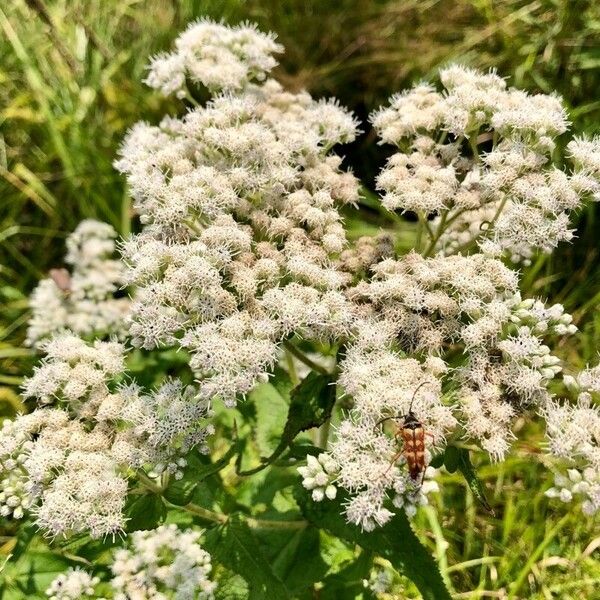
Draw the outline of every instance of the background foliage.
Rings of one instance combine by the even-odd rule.
[[[206,15],[231,22],[248,19],[276,32],[287,51],[276,76],[292,89],[308,88],[313,95],[335,95],[363,120],[391,94],[422,78],[433,78],[439,66],[456,60],[479,68],[495,67],[515,85],[536,91],[561,93],[570,107],[575,132],[600,132],[600,4],[592,0],[344,0],[321,2],[314,0],[195,0],[191,1],[141,0],[11,0],[0,7],[0,411],[5,415],[24,409],[17,395],[19,382],[32,366],[30,352],[22,347],[29,291],[46,271],[62,261],[64,236],[85,216],[109,221],[124,235],[133,227],[124,179],[111,168],[116,150],[127,128],[140,118],[156,121],[166,112],[174,113],[181,108],[153,94],[141,82],[148,55],[169,47],[177,31],[196,16]],[[600,583],[600,533],[598,525],[547,501],[542,493],[551,484],[535,443],[517,442],[517,452],[501,465],[490,465],[472,454],[495,514],[486,513],[458,473],[443,473],[435,508],[423,509],[416,521],[416,530],[438,560],[444,578],[458,598],[593,598]],[[563,303],[584,334],[561,351],[575,368],[595,359],[600,338],[600,272],[596,234],[598,206],[580,215],[576,242],[535,263],[524,273],[523,292]],[[347,151],[347,160],[369,188],[386,155],[365,123],[363,135]],[[352,598],[364,593],[360,563],[348,561],[354,551],[338,548],[329,540],[328,552],[340,554],[338,574],[329,574]],[[309,563],[317,530],[307,529],[276,563],[274,578],[291,578],[289,565]],[[368,190],[359,216],[347,216],[354,236],[369,227],[401,228],[409,245],[414,232],[412,222],[386,222],[370,207]],[[219,501],[231,505],[230,490],[238,488],[236,503],[285,504],[284,497],[277,500],[264,480],[260,499],[244,495],[243,482],[226,471]],[[221,534],[228,544],[262,544],[260,537],[232,521]],[[0,553],[15,552],[14,530],[0,528]],[[419,597],[410,583],[398,574],[395,584],[396,597]],[[264,456],[271,441],[268,430],[256,442]],[[530,425],[527,440],[541,439],[541,431]],[[316,581],[325,575],[319,564],[311,564]],[[241,583],[231,579],[232,591]]]

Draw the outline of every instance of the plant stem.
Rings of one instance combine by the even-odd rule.
[[[316,363],[290,342],[285,340],[282,345],[295,357],[313,370],[321,374],[326,375],[330,375],[329,371],[320,365]]]
[[[304,520],[285,521],[279,520],[266,520],[249,517],[244,517],[244,520],[249,527],[259,529],[301,529],[307,526],[308,522]],[[229,519],[229,515],[222,513],[215,512],[192,503],[190,503],[182,507],[187,511],[209,521],[221,524],[227,523]]]
[[[491,231],[505,206],[508,199],[508,195],[505,195],[497,209],[491,221],[488,221],[488,226],[485,230],[485,234]],[[481,235],[479,232],[477,235],[457,248],[455,253],[458,253],[464,250],[468,250],[472,245]]]
[[[200,103],[196,101],[196,100],[193,96],[186,82],[184,91],[185,95],[185,99],[187,100],[196,108],[200,107]]]
[[[149,490],[156,494],[160,494],[164,491],[162,487],[158,485],[142,470],[137,470],[137,476],[140,483]]]
[[[309,523],[305,520],[292,520],[288,521],[259,519],[244,516],[244,520],[249,527],[259,529],[300,529],[305,528]],[[230,515],[210,510],[193,503],[189,503],[181,507],[171,504],[168,500],[164,499],[167,504],[175,508],[181,508],[208,521],[220,524],[224,524],[228,522]],[[159,486],[150,478],[143,471],[139,470],[137,474],[139,482],[150,491],[156,494],[162,495],[164,489]]]
[[[285,353],[287,368],[288,366],[288,371],[291,381],[294,386],[298,385],[300,381],[293,361],[293,355],[287,348]]]
[[[325,450],[327,449],[327,446],[330,428],[330,423],[331,419],[329,418],[322,424],[318,431],[317,441],[317,445],[321,448]]]
[[[424,253],[424,257],[428,257],[434,249],[437,242],[441,236],[446,226],[446,222],[448,214],[447,210],[442,213],[440,222],[435,235],[431,237],[430,242],[427,248]]]

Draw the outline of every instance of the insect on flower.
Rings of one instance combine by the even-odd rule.
[[[404,415],[399,415],[386,417],[377,422],[375,428],[387,420],[403,420],[395,435],[395,439],[402,438],[402,446],[398,452],[392,457],[388,471],[392,467],[400,456],[404,455],[407,463],[411,479],[417,481],[421,478],[419,485],[422,485],[425,472],[425,436],[429,436],[433,438],[433,435],[425,430],[422,424],[412,411],[414,400],[419,389],[429,382],[422,382],[415,390],[412,397],[408,412]]]
[[[66,269],[62,268],[55,268],[49,270],[49,275],[59,289],[66,294],[70,292],[71,288],[71,277],[69,273]]]

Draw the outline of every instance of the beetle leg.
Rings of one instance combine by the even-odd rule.
[[[401,455],[402,455],[403,451],[402,448],[392,459],[388,468],[385,473],[386,475],[392,467]]]

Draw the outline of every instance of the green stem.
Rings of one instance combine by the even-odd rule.
[[[309,523],[305,520],[293,520],[288,521],[274,520],[263,520],[244,516],[245,521],[249,527],[259,529],[304,529]],[[230,516],[226,514],[210,510],[193,503],[189,503],[181,507],[172,504],[164,499],[169,506],[176,508],[181,508],[207,521],[220,524],[224,524],[228,522]],[[150,491],[156,494],[162,495],[164,489],[156,484],[147,474],[140,470],[137,473],[139,482]]]
[[[469,144],[473,153],[473,156],[476,161],[479,161],[479,155],[477,143],[477,134],[473,134],[468,138],[469,140]]]
[[[286,359],[286,363],[291,382],[294,386],[298,385],[300,381],[298,376],[294,362],[292,353],[286,349],[285,354]]]
[[[320,365],[316,363],[290,342],[285,340],[282,345],[294,356],[303,363],[309,367],[313,370],[321,374],[326,375],[330,375],[329,371]]]
[[[485,231],[486,234],[491,231],[500,215],[505,206],[508,199],[508,195],[505,195],[491,221],[487,222],[488,226]],[[477,234],[472,239],[458,247],[455,252],[456,254],[464,250],[468,250],[481,235],[482,234]]]
[[[185,95],[185,99],[189,101],[195,108],[197,108],[201,106],[199,102],[196,101],[191,92],[186,81],[184,91]]]
[[[259,529],[304,529],[309,523],[304,520],[284,521],[278,520],[266,520],[249,517],[244,517],[244,520],[249,527]],[[187,511],[200,517],[205,520],[220,524],[228,523],[229,515],[210,510],[197,505],[192,502],[182,507]]]
[[[327,419],[321,426],[318,431],[317,444],[321,448],[325,450],[327,449],[327,446],[330,428],[330,419]]]
[[[446,222],[448,214],[447,210],[442,213],[440,222],[435,235],[431,237],[430,242],[424,253],[424,256],[427,257],[432,253],[446,226]]]

